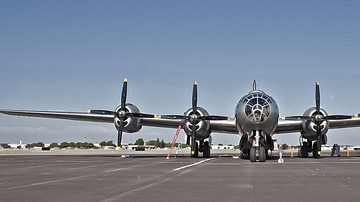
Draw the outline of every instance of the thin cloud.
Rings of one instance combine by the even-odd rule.
[[[58,131],[44,127],[9,127],[3,126],[1,127],[0,128],[0,132],[1,134],[12,135],[19,135],[17,134],[26,135],[51,135],[56,133]]]

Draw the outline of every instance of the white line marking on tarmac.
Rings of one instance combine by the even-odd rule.
[[[115,169],[104,171],[104,173],[116,172],[117,171],[127,170],[129,168],[119,168]]]
[[[161,183],[168,182],[166,181],[170,181],[170,178],[166,178],[166,179],[152,183],[145,185],[135,189],[130,190],[120,194],[107,199],[101,200],[101,202],[119,201],[122,201],[119,199],[127,195],[132,194],[136,192],[156,186]]]
[[[90,175],[84,175],[86,176],[81,176],[75,177],[64,179],[54,180],[41,182],[29,184],[27,185],[22,185],[11,187],[5,188],[1,190],[3,191],[17,189],[21,188],[25,188],[34,186],[45,185],[56,183],[70,181],[84,178],[92,176]]]
[[[210,160],[212,160],[215,158],[209,158],[211,159],[206,159],[192,164],[188,165],[173,169],[173,171],[177,171],[187,168],[198,165],[202,163],[206,162]]]
[[[26,188],[35,186],[44,185],[52,184],[62,182],[77,180],[85,178],[93,177],[99,175],[97,174],[93,174],[89,175],[85,175],[74,177],[62,179],[46,181],[33,183],[31,184],[15,186],[2,189],[3,190],[10,190],[22,188]],[[129,169],[127,168],[117,168],[119,169],[115,169],[107,170],[103,172],[104,174],[112,172],[127,170]]]

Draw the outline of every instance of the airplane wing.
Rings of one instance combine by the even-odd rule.
[[[280,118],[278,122],[278,124],[274,133],[276,134],[283,133],[301,132],[302,130],[302,120],[287,120]]]
[[[71,112],[51,111],[43,111],[23,110],[0,110],[0,114],[1,113],[9,115],[20,116],[35,117],[44,118],[63,119],[68,120],[85,121],[98,122],[113,123],[114,121],[114,116],[112,115],[96,114],[77,112]]]
[[[114,123],[114,115],[106,114],[96,114],[84,112],[76,112],[54,111],[46,111],[24,110],[0,110],[0,114],[1,113],[8,115],[19,116],[32,117],[45,118],[60,119],[69,120],[84,121],[93,122]],[[180,125],[181,119],[173,119],[151,118],[142,118],[140,123],[144,126],[158,127],[169,128],[176,128]],[[214,120],[210,121],[210,128],[212,132],[229,133],[233,133],[238,134],[235,123],[235,119],[230,120]]]
[[[329,120],[329,128],[332,129],[346,128],[355,127],[359,127],[360,125],[360,117],[359,119],[358,115],[354,115],[351,119],[335,120]]]
[[[286,120],[282,118],[280,118],[275,132],[276,134],[283,133],[302,132],[302,120]],[[350,127],[360,127],[360,119],[359,115],[355,115],[351,117],[353,118],[348,119],[332,120],[328,120],[329,124],[329,129],[352,128]]]
[[[210,121],[210,128],[211,132],[224,133],[238,134],[238,129],[237,131],[235,119],[230,120],[214,120]],[[276,134],[287,133],[302,132],[303,128],[302,124],[302,120],[287,120],[280,118],[278,124],[274,133]],[[360,118],[355,115],[352,119],[333,120],[329,120],[329,129],[337,129],[341,128],[360,127]],[[180,124],[180,120],[159,119],[153,119],[144,118],[141,123],[146,126],[160,127],[175,128]]]

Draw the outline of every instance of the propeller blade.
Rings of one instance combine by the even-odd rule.
[[[89,110],[88,112],[91,114],[96,114],[109,115],[113,115],[116,113],[114,111],[104,110]]]
[[[196,142],[195,138],[196,134],[196,126],[197,125],[193,124],[191,137],[191,155],[194,156],[195,154],[196,146]]]
[[[320,157],[321,151],[322,139],[321,132],[320,123],[318,123],[317,126],[317,135],[318,137],[317,148],[318,146],[317,151],[317,157]]]
[[[120,147],[121,147],[122,137],[123,127],[123,123],[122,119],[119,123],[118,133],[117,142],[117,146]]]
[[[324,117],[328,120],[339,120],[348,119],[352,119],[353,117],[354,116],[344,115],[331,115]]]
[[[197,82],[195,81],[193,85],[193,89],[192,102],[192,108],[194,114],[196,110],[197,112]]]
[[[188,117],[189,116],[181,115],[159,115],[156,117],[164,119],[187,119]]]
[[[286,119],[284,120],[311,120],[312,117],[308,116],[289,116],[284,118]]]
[[[126,103],[127,91],[127,82],[128,82],[126,78],[125,78],[123,82],[123,86],[121,98],[121,110],[125,110]]]
[[[195,140],[196,132],[196,125],[194,120],[192,123],[191,144],[191,155],[194,156],[196,151],[196,138]],[[193,85],[192,103],[192,108],[194,114],[197,110],[197,82],[195,81]]]
[[[210,116],[202,116],[198,117],[198,119],[203,120],[228,120],[232,119],[230,117],[222,116],[212,115],[208,115]]]
[[[316,110],[317,114],[320,114],[320,91],[319,82],[316,82],[316,91],[315,95],[316,99]]]
[[[142,118],[157,118],[158,116],[154,114],[138,113],[127,113],[126,115],[131,117]]]

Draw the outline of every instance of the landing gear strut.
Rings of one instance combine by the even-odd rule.
[[[249,157],[251,162],[255,162],[258,158],[259,162],[265,162],[266,158],[266,150],[263,144],[264,140],[262,136],[260,135],[261,131],[253,131],[254,137],[253,141],[253,145],[250,149]],[[262,138],[262,144],[260,144],[260,138]]]

